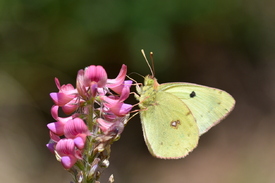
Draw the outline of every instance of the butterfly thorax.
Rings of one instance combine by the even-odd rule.
[[[155,99],[159,84],[158,83],[156,79],[150,75],[146,76],[144,81],[144,85],[141,90],[140,95],[139,101],[140,101],[139,107],[142,109],[146,108],[151,105],[153,105],[157,102],[156,101]]]

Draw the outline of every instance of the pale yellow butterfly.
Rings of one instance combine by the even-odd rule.
[[[174,159],[183,158],[197,146],[199,138],[199,136],[208,131],[212,127],[218,123],[228,115],[233,110],[235,103],[234,97],[222,90],[196,84],[181,82],[176,82],[159,84],[154,76],[150,66],[152,74],[145,77],[144,86],[136,88],[139,95],[135,97],[139,100],[140,114],[144,138],[150,152],[153,156],[164,159]],[[142,52],[149,66],[149,64],[143,50]]]

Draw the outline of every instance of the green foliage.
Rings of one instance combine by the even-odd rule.
[[[196,40],[201,39],[212,42],[218,42],[227,45],[238,43],[239,48],[254,55],[259,41],[255,35],[262,33],[255,28],[259,23],[256,18],[241,1],[225,1],[211,0],[205,1],[201,0],[191,1],[174,0],[170,1],[158,1],[154,0],[148,1],[131,1],[119,0],[115,1],[105,0],[101,1],[43,0],[39,1],[19,0],[6,1],[0,0],[0,32],[1,36],[0,53],[2,62],[25,60],[29,62],[38,62],[67,71],[90,63],[97,64],[104,62],[111,63],[131,62],[132,66],[139,70],[146,67],[141,61],[142,57],[139,52],[140,48],[155,52],[156,67],[160,70],[169,68],[169,60],[178,60],[176,52],[183,51],[182,43],[177,46],[176,42],[187,38]],[[250,43],[255,43],[253,48]]]

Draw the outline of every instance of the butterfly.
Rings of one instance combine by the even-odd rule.
[[[157,158],[166,159],[177,159],[182,158],[189,154],[197,145],[199,140],[199,137],[223,119],[233,110],[235,103],[234,97],[222,90],[197,84],[182,82],[175,82],[159,84],[154,76],[151,68],[143,50],[142,53],[151,70],[152,74],[145,77],[143,86],[137,86],[137,93],[136,97],[139,101],[140,115],[145,142],[151,154]]]

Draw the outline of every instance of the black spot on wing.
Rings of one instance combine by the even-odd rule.
[[[193,98],[197,95],[196,94],[193,90],[190,94],[190,97]]]

